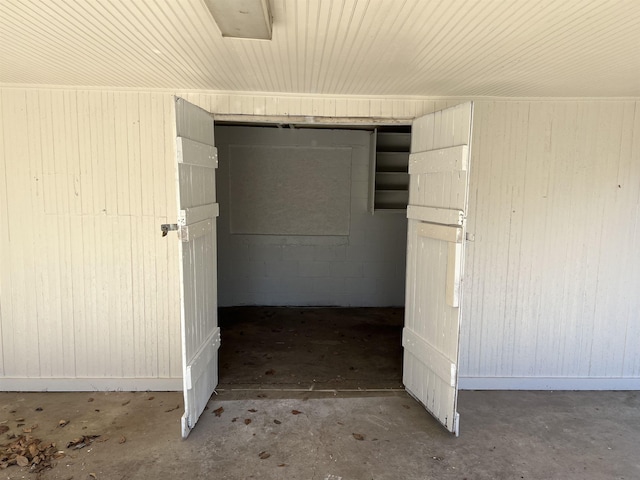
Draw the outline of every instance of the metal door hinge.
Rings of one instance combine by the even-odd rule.
[[[170,230],[171,231],[178,230],[178,224],[162,224],[161,227],[162,237],[168,236],[167,235]]]

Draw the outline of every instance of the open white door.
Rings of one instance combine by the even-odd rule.
[[[473,104],[469,102],[418,118],[413,122],[411,151],[409,165],[410,182],[409,205],[407,209],[408,232],[405,323],[403,334],[404,359],[403,382],[408,392],[424,405],[429,412],[451,432],[459,434],[459,417],[457,412],[459,333],[460,323],[461,282],[464,259],[465,222],[468,202],[469,166]]]
[[[216,218],[219,212],[215,189],[215,170],[218,164],[217,151],[214,145],[214,123],[211,114],[177,97],[175,104],[177,135],[176,142],[178,177],[178,231],[180,242],[181,310],[181,327],[185,412],[182,418],[182,437],[186,438],[202,413],[218,382],[218,351],[220,344],[220,334],[217,318]]]

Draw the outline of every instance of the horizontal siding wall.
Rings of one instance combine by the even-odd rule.
[[[169,94],[60,90],[25,90],[0,88],[0,332],[2,389],[113,389],[180,388],[181,371],[177,247],[175,238],[160,236],[160,224],[176,221],[173,100]]]
[[[469,231],[475,235],[475,241],[468,244],[461,361],[462,386],[468,388],[640,388],[640,102],[593,102],[476,102]]]

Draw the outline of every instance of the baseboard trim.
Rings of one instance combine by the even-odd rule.
[[[53,392],[76,391],[180,391],[183,387],[181,378],[6,378],[0,379],[0,391],[27,391],[40,392],[49,391]],[[459,376],[459,390],[640,390],[640,377],[614,377],[481,377]]]
[[[0,391],[41,392],[88,391],[179,391],[183,389],[182,378],[8,378],[0,379]]]
[[[459,376],[459,390],[640,390],[640,378],[636,377],[481,377]]]

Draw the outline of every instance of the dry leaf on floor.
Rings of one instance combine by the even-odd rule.
[[[268,396],[265,394],[259,394],[258,393],[257,398],[265,398]]]
[[[279,467],[284,467],[287,465],[284,463],[282,463],[277,466]]]
[[[290,412],[294,415],[298,415],[304,413],[295,409]]]
[[[245,425],[249,425],[251,423],[251,419],[245,419],[244,421]]]
[[[232,423],[237,421],[238,419],[238,417],[234,417],[231,421]]]
[[[126,442],[126,438],[125,436],[121,436],[118,443],[120,444],[124,444]]]
[[[70,423],[70,420],[63,420],[65,419],[58,421],[58,427],[64,427]]]
[[[154,396],[150,396],[147,400],[154,400],[155,397]]]
[[[38,426],[39,425],[35,424],[30,427],[22,429],[24,433],[32,433],[32,431],[36,429]]]
[[[126,400],[126,401],[122,403],[122,406],[125,406],[129,404],[130,402],[130,400]]]
[[[168,413],[176,410],[180,408],[180,407],[178,404],[176,407],[168,409],[169,410],[165,410],[165,413]]]
[[[252,408],[253,409],[249,409],[248,412],[255,413],[257,412],[257,410]]]
[[[97,475],[94,473],[89,473],[89,476],[94,479],[97,479]]]
[[[39,452],[38,446],[35,444],[33,443],[28,446],[28,450],[32,458],[36,456]]]
[[[42,407],[38,407],[34,410],[37,411],[39,412],[44,410],[43,409]]]
[[[352,433],[353,437],[357,440],[362,441],[365,439],[364,435],[357,433]]]
[[[94,398],[93,397],[89,397],[87,401],[89,402],[93,402],[94,400]]]
[[[220,417],[223,412],[224,412],[224,408],[222,407],[220,407],[216,409],[211,413],[214,413],[216,417]]]
[[[263,451],[259,453],[259,458],[262,459],[266,459],[270,457],[271,456],[268,452],[264,451]]]
[[[82,436],[74,439],[70,442],[68,442],[67,447],[68,448],[76,449],[80,449],[85,447],[91,444],[95,439],[99,437],[99,435],[90,435],[86,436]]]
[[[276,373],[274,369],[270,369],[265,372],[265,375],[274,375]]]
[[[51,461],[57,451],[54,443],[46,443],[29,435],[22,435],[10,444],[0,446],[0,468],[3,469],[13,465],[24,467],[31,465],[30,471],[34,473],[39,473],[48,468],[52,467]]]
[[[17,422],[24,422],[25,420],[25,419],[21,417],[14,420]]]
[[[274,423],[278,425],[280,425],[282,422],[276,419],[274,419]]]
[[[10,428],[8,426],[4,425],[0,425],[0,434],[2,434],[10,430]]]

